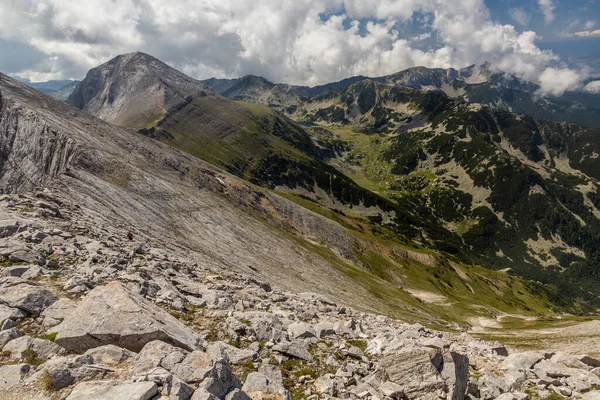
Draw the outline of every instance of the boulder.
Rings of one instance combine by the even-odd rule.
[[[216,360],[204,376],[204,380],[200,383],[199,388],[208,392],[221,399],[225,397],[231,391],[241,388],[241,382],[232,372],[231,368],[227,360]]]
[[[17,338],[23,336],[24,334],[21,330],[15,327],[12,328],[8,329],[7,329],[0,332],[0,347],[4,345],[12,340]]]
[[[77,353],[82,353],[89,349],[108,344],[113,344],[138,353],[147,343],[157,339],[188,350],[193,350],[200,347],[201,341],[197,334],[174,317],[152,303],[133,292],[118,282],[112,282],[107,285],[93,289],[74,310],[57,326],[52,329],[58,333],[55,342],[70,351]]]
[[[284,388],[282,383],[270,379],[268,375],[263,372],[251,372],[247,377],[242,388],[243,391],[248,394],[251,398],[256,399],[290,400],[292,399],[291,394]]]
[[[77,304],[76,302],[70,299],[66,298],[61,298],[55,302],[43,311],[41,315],[44,319],[44,326],[49,327],[55,326],[61,322],[76,308]]]
[[[31,315],[37,316],[46,308],[59,299],[46,289],[36,284],[14,277],[7,277],[0,280],[0,304],[5,304],[13,308],[17,308]]]
[[[337,396],[338,390],[338,380],[335,375],[331,374],[325,374],[316,379],[314,385],[316,392],[320,394],[324,394],[333,396]]]
[[[109,371],[104,368],[99,368],[95,365],[92,357],[88,355],[71,355],[62,357],[55,357],[43,364],[36,372],[32,379],[33,381],[37,381],[45,376],[49,376],[53,388],[59,390],[81,381],[97,379],[103,378]]]
[[[226,357],[232,365],[236,365],[255,360],[259,356],[256,352],[250,349],[240,349],[225,343],[221,342],[214,342],[207,347],[206,352],[210,354],[213,359],[222,358]]]
[[[404,391],[402,387],[392,382],[389,381],[384,383],[379,387],[379,392],[383,395],[390,398],[395,399],[400,399],[404,398]]]
[[[168,371],[169,371],[178,363],[184,360],[188,352],[183,349],[175,347],[162,341],[152,341],[145,345],[141,352],[136,357],[134,365],[134,376],[138,376],[149,372],[160,366]]]
[[[356,359],[361,360],[364,356],[364,355],[363,351],[359,348],[355,346],[351,346],[347,351],[348,351],[348,356]]]
[[[239,389],[235,389],[226,395],[225,400],[252,400],[246,393]]]
[[[538,352],[532,351],[525,352],[512,354],[505,358],[502,362],[501,367],[506,370],[528,370],[532,368],[535,364],[542,360],[546,358],[544,354]]]
[[[449,394],[448,399],[463,399],[466,393],[468,377],[468,358],[457,353],[435,349],[427,349],[412,347],[380,359],[379,368],[387,377],[389,381],[403,388],[405,395],[409,398],[418,398],[434,396],[441,391]]]
[[[202,351],[193,351],[187,355],[183,361],[173,367],[172,372],[173,374],[186,383],[198,383],[203,381],[211,368],[212,368],[213,363],[210,355]]]
[[[309,325],[300,321],[299,323],[293,323],[288,326],[288,333],[290,337],[294,339],[301,338],[307,338],[316,337],[316,333],[314,329]]]
[[[322,322],[315,325],[314,328],[317,337],[320,338],[331,336],[335,335],[336,333],[335,325],[333,323],[329,322]]]
[[[303,342],[297,341],[291,342],[282,342],[277,344],[272,347],[272,350],[283,354],[287,356],[300,359],[311,362],[313,361],[313,358],[309,352],[306,346]]]
[[[107,345],[94,348],[89,350],[84,353],[84,355],[88,355],[92,357],[95,363],[113,367],[122,364],[122,363],[135,357],[135,353],[123,348],[113,345]]]
[[[99,381],[97,382],[86,382],[80,383],[75,386],[66,400],[104,400],[108,399],[129,400],[148,400],[154,397],[158,392],[158,388],[156,384],[152,382],[136,382],[132,383],[108,382]]]
[[[25,376],[30,370],[30,365],[26,364],[17,364],[13,365],[7,365],[0,367],[0,389],[4,389],[12,387],[17,385],[23,380]]]
[[[593,368],[597,368],[600,367],[600,360],[594,358],[587,355],[582,355],[577,357],[580,361],[588,366]]]
[[[48,340],[41,339],[28,336],[22,336],[8,342],[3,348],[2,351],[6,353],[10,353],[10,359],[20,359],[23,357],[23,353],[27,350],[31,350],[33,355],[39,360],[46,360],[56,355],[60,355],[64,354],[64,349],[58,345]]]

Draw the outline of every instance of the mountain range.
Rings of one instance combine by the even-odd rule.
[[[109,122],[132,130],[213,164],[249,182],[277,194],[338,223],[369,242],[367,251],[334,250],[352,255],[362,267],[394,282],[398,277],[399,262],[394,255],[380,256],[375,243],[382,240],[411,248],[435,252],[449,263],[480,265],[497,270],[509,268],[525,278],[542,282],[551,294],[581,299],[583,308],[597,301],[599,219],[600,213],[598,130],[563,122],[555,122],[514,113],[469,100],[476,88],[497,91],[500,78],[485,65],[458,70],[434,70],[415,68],[375,80],[361,77],[317,88],[276,85],[256,76],[229,81],[195,81],[146,54],[136,53],[118,57],[88,73],[66,102]],[[522,93],[532,98],[535,88],[514,81],[502,89]]]
[[[497,78],[486,65],[458,70],[432,70],[416,68],[382,78],[358,78],[314,88],[272,84],[260,77],[198,81],[145,54],[131,52],[91,70],[67,98],[68,106],[2,75],[0,105],[2,109],[0,187],[4,193],[28,192],[45,186],[63,201],[76,204],[126,230],[136,230],[197,254],[201,263],[257,276],[296,289],[318,291],[353,305],[436,324],[468,324],[467,316],[517,312],[541,315],[558,310],[573,312],[592,311],[598,304],[600,217],[599,129],[520,114],[471,100],[476,86],[498,94]],[[507,90],[532,96],[536,89],[514,81]]]

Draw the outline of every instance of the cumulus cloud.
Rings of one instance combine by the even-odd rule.
[[[552,82],[553,73],[547,66],[558,58],[549,51],[544,51],[536,46],[537,35],[532,31],[519,32],[512,26],[493,21],[483,0],[300,0],[292,2],[273,0],[250,2],[243,0],[181,0],[173,3],[163,0],[86,0],[85,5],[79,0],[0,0],[0,15],[4,16],[0,29],[0,39],[36,49],[42,59],[9,72],[34,80],[53,78],[80,78],[89,69],[121,53],[139,50],[149,53],[197,78],[240,76],[246,74],[262,75],[273,81],[313,85],[334,81],[358,74],[375,76],[389,74],[416,65],[447,68],[491,61],[496,69],[542,85],[542,93],[555,94],[565,90],[564,83]],[[428,31],[411,34],[405,27],[416,21]],[[552,12],[553,3],[548,0],[539,0],[539,4]]]
[[[521,26],[527,26],[531,18],[531,17],[524,9],[520,8],[510,8],[509,13],[510,17]]]
[[[544,16],[544,19],[547,24],[552,22],[554,19],[554,14],[555,6],[552,0],[538,0],[538,4]]]
[[[578,89],[581,88],[584,78],[581,74],[573,70],[566,68],[546,68],[541,74],[539,78],[541,87],[540,94],[545,95],[552,95],[556,96],[561,95],[568,90]]]

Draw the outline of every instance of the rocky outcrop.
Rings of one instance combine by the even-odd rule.
[[[114,344],[136,352],[140,351],[146,344],[154,340],[160,340],[190,350],[200,347],[201,341],[198,335],[168,313],[129,290],[119,282],[112,282],[105,286],[92,290],[70,315],[59,325],[52,329],[57,332],[56,343],[72,352],[82,353],[91,348],[109,344]]]

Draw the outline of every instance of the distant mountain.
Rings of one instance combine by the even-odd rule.
[[[565,123],[550,122],[468,102],[475,89],[491,94],[520,92],[533,97],[534,86],[494,74],[486,64],[460,70],[415,68],[381,78],[359,78],[314,89],[272,83],[252,75],[233,81],[205,80],[199,93],[182,96],[165,107],[139,132],[220,166],[256,184],[285,195],[328,216],[337,215],[353,227],[358,218],[370,230],[416,242],[461,259],[499,269],[510,268],[527,277],[558,286],[567,294],[584,287],[587,300],[592,301],[598,296],[595,277],[600,268],[600,256],[595,245],[600,239],[599,131]],[[78,106],[108,120],[128,109],[135,118],[137,98],[143,94],[179,92],[168,83],[186,81],[182,75],[149,56],[125,56],[108,62],[97,70],[111,70],[99,85],[92,70],[78,89],[94,87],[96,95]],[[303,127],[262,104],[282,110]],[[134,117],[125,126],[141,128]],[[115,108],[109,93],[125,108]],[[216,88],[230,99],[213,92],[210,87]],[[129,67],[108,68],[123,64]]]
[[[72,80],[54,80],[43,82],[31,82],[25,79],[26,80],[20,80],[25,83],[29,86],[35,89],[40,91],[51,95],[61,100],[66,100],[77,85],[80,81]]]
[[[313,88],[270,83],[266,86],[261,81],[268,82],[262,78],[229,80],[212,80],[203,81],[225,96],[237,99],[242,99],[269,106],[288,114],[293,114],[308,100],[324,95],[332,91],[343,89],[357,82],[368,80],[388,85],[396,85],[409,87],[421,90],[440,90],[450,97],[463,99],[470,102],[479,103],[503,110],[529,115],[539,118],[561,122],[563,121],[585,126],[600,127],[600,95],[581,92],[568,92],[559,97],[548,97],[542,98],[537,95],[539,86],[503,74],[494,72],[489,63],[480,64],[461,69],[431,69],[423,67],[414,67],[388,76],[373,78],[358,76],[334,83]],[[287,93],[283,97],[280,93]],[[292,93],[298,97],[288,95]]]
[[[288,192],[308,196],[307,192],[320,195],[309,195],[317,202],[336,206],[342,211],[362,204],[359,213],[365,216],[378,215],[381,210],[397,214],[398,219],[403,218],[404,212],[396,211],[397,206],[358,185],[323,160],[332,152],[341,151],[333,146],[326,147],[315,141],[304,128],[288,118],[266,107],[230,99],[213,92],[202,83],[186,76],[153,57],[138,52],[118,57],[90,71],[69,98],[69,103],[106,121],[122,126],[137,129],[139,133],[161,141],[197,157],[201,158],[254,183],[270,188],[285,187]],[[397,220],[397,229],[413,229]]]
[[[116,125],[140,128],[152,126],[157,121],[166,113],[168,109],[184,101],[189,96],[201,95],[212,96],[213,92],[200,82],[172,68],[166,64],[146,54],[138,52],[119,56],[104,64],[89,71],[85,79],[79,83],[67,100],[68,103]]]

